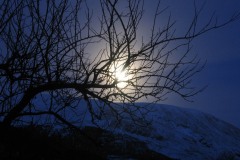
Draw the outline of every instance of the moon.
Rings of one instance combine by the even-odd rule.
[[[123,71],[119,69],[115,71],[115,76],[118,82],[117,85],[117,87],[121,88],[125,88],[127,86],[127,82],[129,79],[128,74],[127,76],[127,72],[128,71],[124,70]]]
[[[123,70],[123,65],[121,64],[117,65],[111,67],[111,71],[113,74],[115,80],[117,80],[117,87],[120,88],[125,88],[128,84],[128,82],[130,78],[126,69]]]

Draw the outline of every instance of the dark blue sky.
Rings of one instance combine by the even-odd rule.
[[[205,91],[193,97],[194,103],[187,102],[176,96],[171,96],[165,103],[177,106],[187,107],[195,109],[214,115],[219,118],[231,123],[240,128],[240,20],[239,20],[224,27],[207,33],[195,39],[192,44],[192,52],[198,55],[202,60],[202,62],[207,61],[207,63],[203,71],[194,77],[194,85],[200,88],[205,85],[208,85]],[[201,20],[199,24],[202,25],[208,20],[213,12],[215,12],[219,19],[220,23],[227,20],[234,12],[240,12],[240,0],[206,0],[205,7],[200,18]],[[169,6],[168,11],[172,13],[172,18],[176,20],[177,29],[179,30],[186,29],[192,19],[194,10],[193,6],[194,2],[193,0],[162,0],[162,8]],[[143,19],[145,23],[152,22],[150,17],[154,11],[158,0],[145,0],[146,17],[150,19]],[[199,0],[195,0],[197,5],[199,6],[205,1]],[[88,2],[93,6],[99,3]],[[150,29],[143,26],[139,26],[146,30]],[[98,10],[94,10],[95,13],[98,13]]]
[[[203,61],[207,60],[206,66],[202,72],[195,77],[195,85],[198,86],[208,85],[207,89],[193,98],[194,102],[190,103],[184,101],[177,97],[170,97],[165,103],[179,106],[190,107],[214,115],[219,118],[231,123],[240,128],[240,20],[239,20],[222,28],[209,32],[193,41],[193,52],[198,54],[198,55]],[[234,0],[228,1],[224,0],[210,0],[206,1],[205,8],[200,18],[203,22],[209,18],[214,11],[218,17],[219,22],[226,20],[236,11],[240,12],[240,0]],[[183,0],[179,1],[175,0],[164,0],[163,4],[169,5],[169,10],[171,10],[173,16],[177,21],[178,25],[184,27],[191,18],[193,9],[193,0]],[[196,0],[197,5],[204,2],[200,0]]]

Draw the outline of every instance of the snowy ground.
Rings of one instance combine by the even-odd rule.
[[[146,143],[149,148],[155,151],[176,159],[194,160],[198,160],[206,159],[204,160],[221,159],[240,159],[240,129],[233,126],[210,115],[194,110],[172,106],[157,104],[153,104],[148,106],[152,112],[147,115],[147,120],[152,122],[150,125],[142,127],[134,124],[127,117],[120,126],[112,128],[106,128],[116,134],[121,134],[131,136],[141,141]],[[114,124],[114,117],[109,116],[107,121],[98,122],[104,127],[108,124]],[[85,125],[90,125],[89,117],[87,115],[86,117]],[[146,104],[140,102],[138,105],[142,106]]]
[[[151,123],[147,125],[135,124],[128,115],[124,115],[120,125],[116,125],[116,120],[114,115],[109,112],[108,116],[103,116],[102,120],[97,122],[100,127],[112,132],[114,134],[120,134],[132,137],[134,139],[146,143],[149,149],[175,159],[194,160],[210,160],[214,159],[223,160],[231,159],[236,160],[240,160],[240,130],[232,125],[207,114],[191,109],[159,104],[148,104],[148,110],[150,111],[146,116],[146,120]],[[80,118],[81,123],[81,127],[88,126],[93,126],[90,115],[84,102],[81,102],[79,111],[77,112]],[[147,103],[137,103],[138,106],[142,107],[147,105]],[[146,121],[140,118],[137,122],[143,123]],[[93,108],[97,110],[99,108],[93,105]],[[121,108],[121,104],[117,107]],[[127,104],[126,108],[130,108]],[[101,109],[107,109],[106,107]],[[140,113],[144,114],[146,113],[142,112]],[[71,117],[69,113],[69,117]]]

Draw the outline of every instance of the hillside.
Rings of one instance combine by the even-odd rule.
[[[148,147],[154,151],[166,155],[175,159],[193,159],[197,160],[208,159],[240,159],[240,130],[233,126],[210,115],[194,110],[164,105],[159,105],[155,104],[154,106],[150,106],[156,111],[148,113],[148,119],[152,120],[152,124],[146,130],[142,136],[138,134],[138,127],[134,128],[134,126],[130,127],[126,125],[123,125],[120,131],[127,131],[126,134],[129,134],[147,144]],[[142,128],[139,129],[143,132]]]
[[[66,129],[59,129],[52,132],[52,129],[47,126],[15,127],[9,129],[9,131],[1,131],[0,148],[0,159],[62,159],[77,159],[81,156],[81,159],[102,159],[115,160],[119,159],[150,160],[167,160],[171,159],[198,160],[240,160],[240,129],[233,126],[212,116],[195,110],[166,105],[156,104],[138,103],[137,105],[141,107],[147,105],[148,112],[146,112],[146,121],[142,119],[138,119],[138,124],[133,123],[130,119],[129,115],[124,115],[121,123],[117,123],[115,118],[110,114],[106,116],[102,120],[97,122],[99,128],[92,124],[90,115],[85,112],[83,107],[81,108],[82,112],[86,113],[82,122],[81,128],[83,133],[88,135],[88,138],[76,132],[70,131]],[[151,122],[149,124],[144,122]],[[95,144],[91,142],[93,140]]]
[[[111,133],[126,135],[133,137],[133,138],[145,143],[151,150],[165,155],[175,159],[192,159],[196,160],[209,159],[240,159],[240,130],[232,125],[216,118],[212,116],[195,110],[160,104],[153,104],[147,107],[152,111],[148,113],[146,119],[152,123],[147,126],[140,126],[133,124],[129,117],[126,116],[121,125],[113,128],[109,127],[106,129],[113,132]],[[108,118],[107,124],[115,124],[114,119],[111,115]],[[147,103],[139,103],[138,106],[143,106]],[[99,122],[99,124],[104,124],[103,122]]]

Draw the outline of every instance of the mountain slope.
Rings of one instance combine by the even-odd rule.
[[[144,108],[147,110],[137,110],[137,114],[141,114],[145,115],[147,120],[137,117],[137,124],[132,121],[131,112],[128,114],[123,114],[123,118],[119,124],[115,116],[109,111],[101,103],[97,101],[98,105],[108,114],[102,117],[103,119],[95,122],[104,130],[103,134],[97,135],[94,137],[106,147],[109,152],[105,153],[112,159],[124,155],[127,160],[126,156],[131,156],[136,159],[145,156],[152,156],[151,159],[160,159],[157,157],[162,157],[175,159],[194,160],[230,160],[240,160],[240,129],[237,128],[229,124],[210,115],[191,109],[159,104],[139,103],[134,104],[140,108]],[[94,128],[89,132],[95,134],[99,129],[92,123],[92,119],[85,102],[81,101],[77,116],[74,117],[72,113],[65,114],[73,120],[77,117],[78,123],[80,119],[82,129]],[[116,106],[111,106],[121,110],[126,109],[132,110],[130,104],[119,104]],[[45,124],[45,116],[37,119],[38,122],[42,121],[42,124]],[[96,111],[100,110],[93,101],[93,109]],[[128,150],[132,151],[130,155],[129,155]],[[28,116],[25,120],[30,120]],[[1,142],[0,144],[0,153],[1,151]]]
[[[149,137],[152,137],[149,142],[149,147],[156,151],[158,151],[173,158],[190,159],[215,159],[222,154],[234,152],[236,153],[240,153],[240,130],[227,123],[224,122],[212,116],[196,111],[170,106],[156,106],[156,111],[148,115],[154,119],[154,120],[152,125],[155,131],[152,132]],[[154,137],[161,135],[162,140],[155,142]]]
[[[152,122],[150,125],[142,127],[134,124],[130,121],[128,116],[126,116],[124,121],[118,127],[110,128],[112,127],[106,128],[116,134],[120,134],[130,136],[146,144],[148,148],[156,152],[161,153],[174,159],[192,159],[197,160],[206,159],[240,159],[240,129],[237,128],[229,124],[210,115],[197,111],[189,109],[159,104],[153,104],[147,107],[152,111],[147,114],[146,119]],[[114,118],[110,115],[107,120],[107,124],[114,124]],[[146,103],[140,103],[136,104],[143,107]],[[99,124],[104,124],[104,122],[99,122]],[[86,125],[90,124],[89,121]]]

